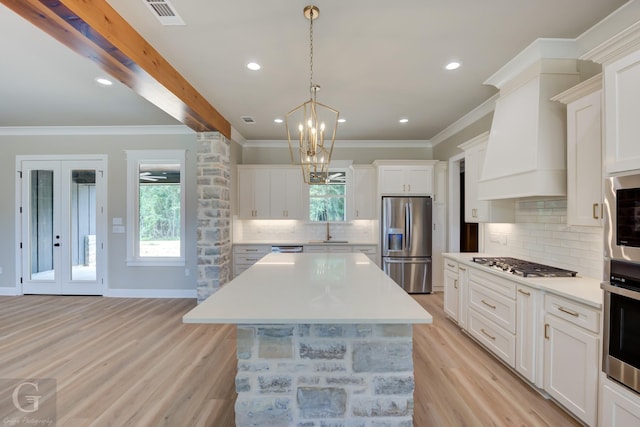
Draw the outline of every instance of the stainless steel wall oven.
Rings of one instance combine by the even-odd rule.
[[[608,178],[605,183],[605,282],[601,285],[604,292],[603,370],[608,376],[640,394],[640,174]]]
[[[611,260],[610,265],[610,282],[601,284],[604,291],[604,334],[603,357],[603,371],[611,378],[640,393],[640,264],[621,261]]]

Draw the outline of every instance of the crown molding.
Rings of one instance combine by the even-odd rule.
[[[431,148],[433,145],[430,140],[336,140],[334,144],[334,149],[339,148]],[[249,141],[239,142],[239,144],[246,148],[289,148],[288,140],[247,140]]]
[[[603,86],[602,73],[600,73],[570,88],[551,98],[551,101],[557,101],[566,104],[570,103],[585,96],[602,89]]]
[[[605,64],[610,63],[620,58],[640,49],[640,21],[639,21],[592,49],[583,54],[579,59],[584,60],[589,60],[601,64]]]
[[[538,38],[508,62],[484,82],[485,85],[491,85],[499,89],[518,75],[543,59],[575,59],[578,55],[578,47],[575,39],[543,38]]]
[[[185,125],[168,125],[164,126],[42,126],[20,127],[0,127],[0,136],[7,135],[13,135],[17,136],[24,135],[194,135],[197,133]]]

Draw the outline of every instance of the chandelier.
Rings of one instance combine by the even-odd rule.
[[[308,184],[315,184],[326,183],[329,176],[329,166],[334,144],[339,115],[338,111],[316,101],[316,97],[320,86],[313,83],[313,21],[319,17],[319,9],[315,6],[305,6],[303,15],[309,20],[310,60],[310,76],[309,85],[310,99],[285,115],[285,122],[292,164],[301,164],[304,182]]]

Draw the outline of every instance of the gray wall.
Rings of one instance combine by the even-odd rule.
[[[469,140],[486,131],[490,130],[493,116],[493,112],[491,112],[454,135],[439,143],[433,148],[434,154],[434,159],[441,160],[447,160],[453,156],[463,152],[457,146]]]
[[[3,271],[0,275],[0,287],[14,287],[16,282],[15,254],[14,250],[19,245],[15,240],[15,222],[14,207],[16,180],[15,161],[16,155],[42,155],[45,160],[47,155],[73,154],[103,154],[108,156],[108,271],[109,289],[159,289],[194,290],[195,296],[196,280],[196,158],[197,146],[194,132],[175,135],[28,135],[22,136],[0,135],[0,145],[2,152],[0,159],[0,175],[2,202],[0,206],[0,265]],[[126,263],[126,234],[111,234],[111,219],[118,216],[126,221],[126,187],[127,183],[125,149],[186,149],[186,267],[128,267]],[[190,269],[190,276],[185,276],[185,268]]]

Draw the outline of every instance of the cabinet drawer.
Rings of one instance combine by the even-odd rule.
[[[475,309],[493,322],[514,334],[516,330],[516,304],[514,300],[508,298],[503,295],[482,286],[474,282],[470,282],[469,287],[469,305]]]
[[[516,296],[516,282],[503,278],[489,272],[481,271],[475,268],[469,268],[469,281],[480,283],[483,287],[491,289],[511,299],[515,300]]]
[[[548,313],[595,333],[599,333],[600,327],[600,311],[586,306],[577,302],[572,301],[553,294],[545,294],[545,311]]]
[[[259,254],[263,256],[271,252],[271,245],[234,245],[234,254],[238,255],[245,254],[249,255],[251,254],[255,255]]]
[[[446,270],[448,270],[453,271],[457,273],[458,271],[458,265],[459,265],[457,261],[454,261],[448,258],[444,258],[444,266]]]
[[[377,252],[377,247],[375,246],[368,246],[365,245],[361,246],[353,246],[353,252],[358,252],[368,254],[376,254]]]
[[[492,352],[510,366],[515,368],[515,335],[510,333],[499,327],[487,319],[475,310],[473,309],[468,311],[468,330],[471,335],[483,344]]]
[[[263,257],[266,255],[264,254],[235,254],[234,257],[234,264],[239,265],[252,265],[258,261]]]

